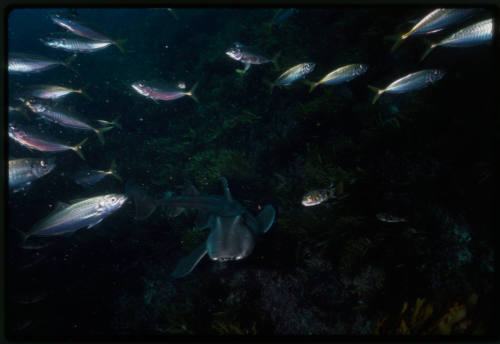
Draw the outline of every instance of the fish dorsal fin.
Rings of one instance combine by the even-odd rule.
[[[172,277],[176,278],[180,278],[188,275],[196,266],[200,261],[207,253],[207,246],[205,241],[187,256],[183,257],[179,262],[171,274]]]
[[[87,199],[88,198],[77,198],[79,199],[74,199],[70,201],[69,200],[69,205],[72,205],[83,201]]]
[[[267,205],[263,208],[262,212],[261,210],[257,216],[256,216],[260,224],[261,228],[261,233],[263,234],[267,232],[270,228],[275,220],[276,212],[273,206],[271,205]]]
[[[62,202],[57,202],[54,208],[51,212],[50,214],[52,214],[60,211],[68,207],[69,205],[68,203]]]
[[[221,176],[220,179],[224,193],[224,195],[228,201],[232,201],[232,197],[230,192],[227,179],[225,177]]]

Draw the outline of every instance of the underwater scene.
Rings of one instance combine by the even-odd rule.
[[[494,241],[493,224],[494,148],[499,142],[497,70],[493,29],[496,8],[372,7],[214,8],[12,8],[7,16],[8,84],[5,123],[8,133],[8,193],[6,203],[6,337],[10,340],[94,340],[114,338],[131,340],[236,336],[313,338],[317,336],[454,336],[479,338],[497,333],[494,322]]]

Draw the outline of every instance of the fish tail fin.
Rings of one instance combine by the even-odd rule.
[[[271,95],[275,86],[275,84],[267,79],[268,78],[263,78],[265,79],[262,79],[264,83],[270,87],[270,93]]]
[[[123,129],[122,125],[117,121],[121,118],[121,115],[119,115],[114,119],[112,120],[111,125],[116,127],[120,129]]]
[[[399,36],[398,38],[391,48],[391,53],[394,53],[396,49],[398,49],[400,45],[404,42],[405,38],[402,38],[402,36]]]
[[[197,102],[199,102],[198,98],[194,95],[194,92],[197,87],[199,83],[200,82],[196,82],[192,88],[187,92],[185,93],[192,98]]]
[[[23,106],[19,106],[17,107],[13,107],[12,109],[21,113],[27,120],[31,120],[31,119],[28,113],[24,107]],[[10,105],[9,108],[10,110]]]
[[[311,93],[319,84],[319,82],[313,82],[308,80],[304,80],[304,83],[310,86],[309,93]]]
[[[378,99],[380,96],[385,90],[374,87],[375,86],[368,85],[368,88],[375,92],[377,92],[376,93],[372,101],[372,104],[376,104],[375,103]]]
[[[98,138],[102,144],[105,144],[105,139],[104,141],[103,133],[110,130],[114,128],[113,126],[109,126],[107,127],[103,127],[98,129],[94,129],[95,133],[97,134]]]
[[[21,230],[14,227],[15,231],[18,232],[21,237],[22,242],[21,246],[24,246],[29,236],[30,235],[22,231]]]
[[[125,53],[124,44],[126,43],[127,39],[118,39],[114,41],[113,40],[113,44],[119,49],[121,53]]]
[[[80,73],[73,68],[72,64],[78,55],[76,53],[64,60],[63,65],[70,70],[80,76]]]
[[[426,50],[421,57],[419,61],[420,62],[424,60],[427,56],[436,46],[436,44],[431,44]]]
[[[85,139],[81,141],[81,142],[76,145],[70,148],[73,150],[74,150],[77,155],[83,160],[85,160],[85,159],[82,152],[81,151],[83,145],[88,139],[89,138],[85,138]]]
[[[90,82],[83,87],[75,91],[80,94],[86,98],[90,101],[93,101],[93,98],[89,96],[87,91],[89,86],[90,86]]]
[[[281,51],[278,52],[278,53],[274,55],[273,59],[271,61],[273,64],[276,70],[279,71],[280,69],[280,67],[278,63],[278,60],[281,55]]]
[[[110,171],[112,176],[118,180],[122,182],[123,182],[123,180],[118,174],[116,168],[116,159],[113,159],[113,160],[110,166],[109,171]]]

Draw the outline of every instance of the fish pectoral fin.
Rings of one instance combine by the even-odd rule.
[[[103,218],[101,218],[95,222],[88,225],[87,228],[88,229],[93,227],[103,221]]]
[[[262,234],[266,233],[271,227],[275,219],[276,213],[275,208],[271,205],[266,205],[259,213],[256,217],[260,224],[261,228]]]
[[[181,259],[171,274],[171,276],[175,278],[179,278],[187,276],[196,266],[207,253],[206,243],[205,241],[201,244],[193,251],[187,256],[182,258]]]
[[[244,67],[245,66],[243,70],[243,74],[246,73],[251,66],[251,64],[249,63],[244,63]]]
[[[157,104],[159,104],[159,103],[156,99],[152,98],[149,98]]]

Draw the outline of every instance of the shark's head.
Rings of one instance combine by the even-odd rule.
[[[251,254],[255,245],[255,237],[251,230],[245,224],[241,215],[226,217],[217,216],[214,220],[211,232],[207,240],[207,250],[209,258],[215,261],[233,261],[243,259]]]

